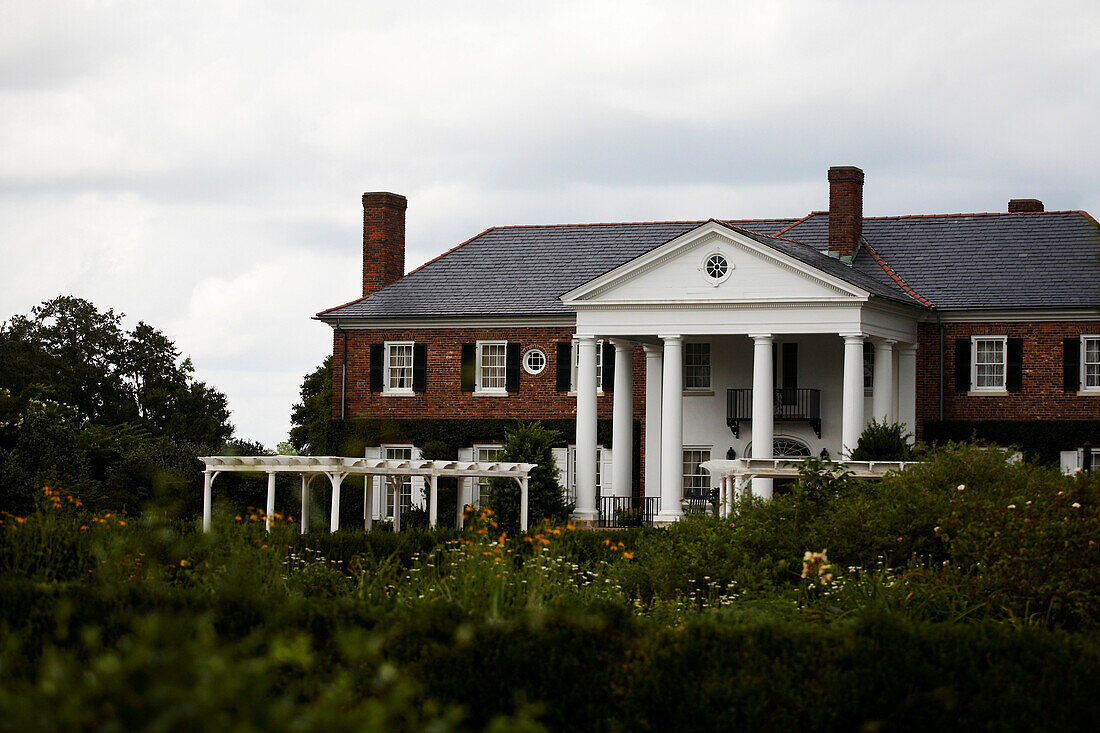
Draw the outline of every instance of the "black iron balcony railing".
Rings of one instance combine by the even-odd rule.
[[[799,421],[808,422],[820,439],[821,435],[820,389],[783,388],[774,390],[773,401],[773,416],[776,421]],[[739,437],[740,422],[752,421],[753,389],[728,389],[727,394],[727,423],[735,437]]]
[[[636,527],[646,525],[652,525],[659,506],[659,497],[600,497],[599,504],[599,515],[596,526],[603,528],[617,528]]]

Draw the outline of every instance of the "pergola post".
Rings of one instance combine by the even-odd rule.
[[[364,508],[363,512],[364,524],[364,530],[370,530],[373,526],[373,502],[375,479],[374,475],[366,475],[364,478]]]
[[[529,478],[526,476],[518,479],[521,493],[520,514],[520,527],[521,531],[527,531],[528,527],[529,491]]]
[[[394,500],[394,517],[393,524],[395,532],[401,532],[401,487],[403,482],[400,477],[391,476],[387,476],[386,479],[392,489]]]
[[[203,514],[203,519],[202,526],[204,532],[210,532],[212,521],[212,484],[216,473],[208,470],[204,472]]]
[[[429,479],[429,524],[430,528],[435,529],[437,525],[438,511],[437,498],[438,500],[438,477],[433,473]]]
[[[332,489],[330,511],[330,532],[334,533],[339,530],[340,516],[340,492],[342,480],[346,474],[338,473],[329,473],[328,476]]]
[[[309,514],[310,486],[313,476],[302,472],[301,477],[301,534],[307,534],[309,530]]]
[[[265,515],[265,531],[270,531],[275,509],[275,472],[267,472],[267,495]]]

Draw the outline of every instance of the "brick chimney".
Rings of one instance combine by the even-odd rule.
[[[363,297],[367,296],[393,283],[404,275],[405,261],[405,215],[407,200],[404,196],[387,192],[363,193]]]
[[[838,166],[829,168],[828,175],[830,194],[828,241],[831,255],[850,261],[857,251],[862,233],[864,173],[860,168],[848,166]]]
[[[1008,208],[1008,213],[1033,213],[1044,212],[1044,205],[1042,201],[1035,199],[1013,199],[1009,201]]]

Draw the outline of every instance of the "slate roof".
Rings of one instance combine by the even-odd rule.
[[[828,213],[816,212],[804,218],[719,221],[758,242],[880,297],[916,305],[928,302],[940,308],[1077,307],[1100,304],[1100,231],[1094,221],[1082,212],[908,216],[864,219],[864,239],[879,259],[862,248],[850,267],[826,255]],[[504,227],[490,229],[370,296],[317,314],[321,320],[422,318],[454,316],[535,316],[570,315],[574,312],[558,300],[561,295],[705,223],[701,221]]]

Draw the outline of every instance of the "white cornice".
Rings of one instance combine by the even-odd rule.
[[[1039,322],[1062,321],[1100,321],[1100,308],[1022,309],[955,309],[938,311],[939,319],[944,322]],[[937,316],[930,314],[924,320],[935,321]]]
[[[568,304],[579,311],[594,311],[617,310],[630,311],[643,310],[734,310],[813,308],[849,308],[858,307],[865,301],[850,299],[824,300],[791,300],[741,302],[733,301],[656,301],[636,302],[632,301],[598,302],[579,301]]]

